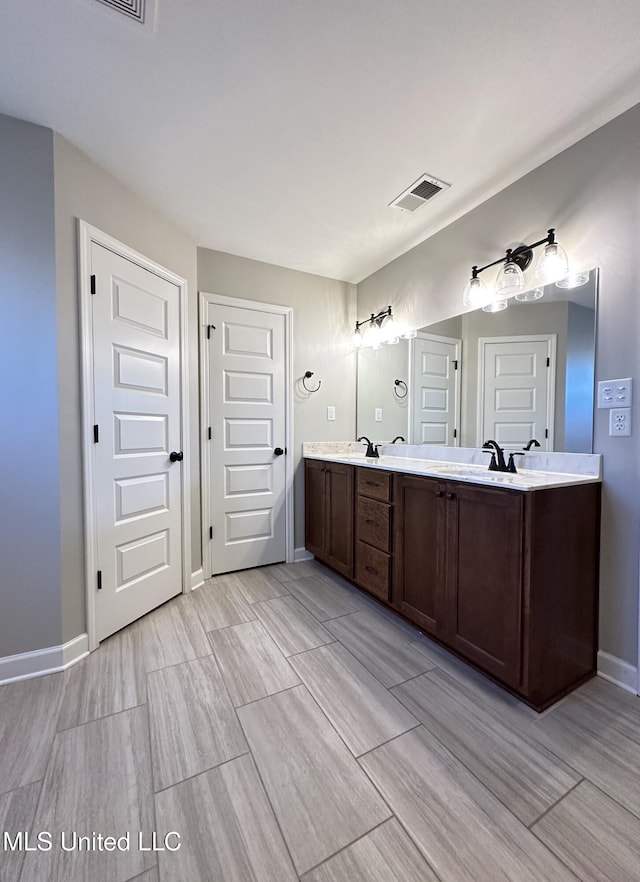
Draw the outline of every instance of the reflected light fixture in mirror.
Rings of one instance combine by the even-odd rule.
[[[398,344],[400,338],[411,339],[416,336],[416,331],[399,323],[392,314],[392,306],[376,314],[372,313],[370,318],[360,321],[356,321],[351,343],[355,349],[371,348],[375,350],[381,349],[385,344],[390,345]]]
[[[556,287],[564,289],[571,289],[584,286],[589,281],[590,275],[589,271],[571,273],[565,277],[555,282]]]

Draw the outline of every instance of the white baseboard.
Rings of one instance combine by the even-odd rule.
[[[599,651],[597,663],[598,675],[604,679],[635,695],[638,694],[638,669],[632,665],[621,659],[603,651]]]
[[[191,574],[191,589],[192,591],[200,587],[204,584],[204,573],[202,568],[201,568]]]
[[[89,654],[88,634],[84,633],[63,645],[55,646],[16,655],[0,658],[0,685],[41,676],[48,674],[65,670]]]
[[[305,547],[294,548],[294,562],[299,562],[313,559],[314,555],[308,551]]]

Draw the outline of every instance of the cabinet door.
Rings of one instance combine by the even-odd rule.
[[[446,552],[447,558],[445,601],[446,605],[444,638],[449,645],[470,660],[509,685],[519,686],[521,669],[522,586],[523,500],[521,493],[474,486],[462,483],[445,485],[445,502],[447,522]]]
[[[307,549],[321,560],[325,560],[326,536],[326,524],[325,463],[315,460],[305,460],[305,544]]]
[[[405,616],[427,632],[439,635],[443,610],[445,532],[444,527],[444,487],[437,480],[403,475],[397,479],[398,483],[394,536],[394,604]]]
[[[353,494],[354,482],[353,466],[338,464],[327,464],[325,473],[326,479],[325,489],[326,497],[326,550],[324,559],[329,566],[349,578],[353,578],[353,544],[354,498]]]

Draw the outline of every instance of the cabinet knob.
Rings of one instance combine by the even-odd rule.
[[[447,495],[447,498],[451,500],[455,498],[456,494],[453,492],[449,492],[445,495]]]
[[[443,497],[443,495],[444,495],[442,490],[438,490],[433,492],[436,497]]]

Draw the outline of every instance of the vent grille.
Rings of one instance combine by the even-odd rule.
[[[145,22],[145,0],[97,0],[100,2],[124,14],[129,18],[133,19],[141,23]]]
[[[424,174],[390,203],[390,207],[398,207],[406,211],[414,212],[428,201],[433,198],[439,193],[448,188],[450,185],[429,175]]]

